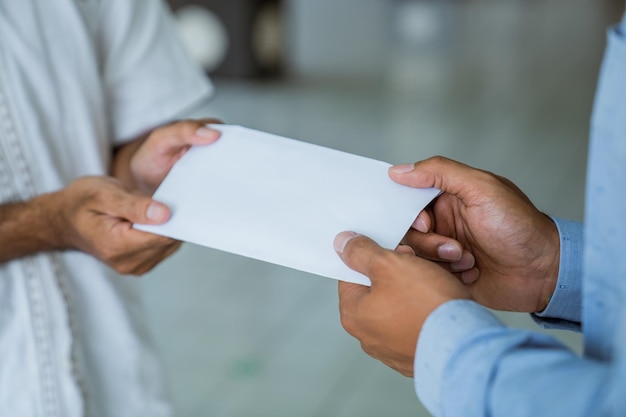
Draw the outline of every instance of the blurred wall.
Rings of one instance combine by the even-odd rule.
[[[389,36],[387,20],[390,2],[382,0],[290,0],[286,2],[287,12],[286,31],[288,35],[286,41],[290,69],[293,75],[313,78],[342,77],[362,78],[381,75],[385,67],[385,59]]]
[[[361,78],[382,75],[388,71],[389,61],[401,49],[412,48],[417,55],[432,46],[445,47],[444,40],[456,43],[440,53],[451,52],[465,60],[475,63],[495,64],[494,71],[500,71],[499,64],[512,65],[517,62],[499,60],[496,55],[504,53],[508,57],[515,56],[514,48],[537,48],[536,58],[541,58],[542,51],[551,49],[554,42],[559,42],[564,54],[575,53],[581,41],[583,49],[595,41],[576,37],[583,29],[576,31],[571,22],[593,26],[608,15],[618,18],[624,9],[624,2],[615,0],[513,0],[509,1],[493,0],[310,0],[286,0],[286,46],[289,65],[295,75],[315,77],[354,77]],[[569,36],[555,36],[563,33],[570,33],[573,42],[568,42]],[[527,54],[516,54],[528,60]]]

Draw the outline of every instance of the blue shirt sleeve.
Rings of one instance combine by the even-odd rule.
[[[614,383],[609,365],[578,357],[554,338],[538,333],[507,328],[491,313],[474,302],[466,300],[456,300],[445,303],[433,312],[426,321],[421,332],[417,347],[414,367],[416,392],[425,407],[435,416],[459,417],[464,416],[523,417],[553,415],[576,417],[600,415],[606,400],[607,385]]]
[[[544,328],[555,328],[580,331],[581,315],[582,272],[583,246],[583,227],[582,223],[557,218],[553,218],[559,232],[560,240],[560,260],[558,281],[554,292],[546,308],[542,311],[532,315],[533,319]]]

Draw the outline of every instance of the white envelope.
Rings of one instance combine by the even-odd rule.
[[[134,225],[137,229],[257,259],[327,277],[370,286],[369,278],[348,268],[334,251],[333,240],[337,233],[348,230],[369,236],[385,248],[395,248],[420,211],[440,192],[436,189],[414,189],[396,184],[387,175],[389,164],[379,161],[242,127],[229,125],[210,125],[223,133],[221,138],[211,145],[192,148],[178,161],[155,193],[154,198],[168,205],[172,212],[171,219],[164,225]]]

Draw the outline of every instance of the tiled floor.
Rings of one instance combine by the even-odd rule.
[[[582,219],[588,119],[604,40],[604,28],[611,18],[596,2],[582,1],[508,2],[489,8],[490,1],[454,7],[452,28],[439,55],[416,59],[416,52],[392,45],[387,76],[376,80],[298,80],[258,83],[217,80],[217,95],[211,110],[224,120],[391,162],[405,162],[440,154],[505,175],[518,184],[540,208],[554,215]],[[358,343],[343,331],[338,320],[336,282],[264,263],[188,244],[174,257],[144,278],[145,300],[157,345],[165,362],[177,411],[184,417],[283,417],[391,417],[428,415],[414,395],[412,382],[362,353]],[[526,315],[502,315],[512,326],[533,326]],[[580,351],[580,340],[577,335],[559,334],[571,346]],[[431,72],[422,77],[425,59]]]

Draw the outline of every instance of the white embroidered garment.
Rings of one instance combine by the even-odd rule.
[[[60,189],[79,176],[106,174],[112,148],[159,124],[172,120],[184,111],[208,98],[212,88],[205,76],[188,58],[177,39],[168,13],[161,1],[100,0],[0,0],[0,203],[24,200],[39,194]],[[126,416],[168,416],[171,408],[164,397],[158,362],[149,347],[136,280],[119,276],[87,255],[73,253],[45,253],[0,265],[0,415],[25,417]]]

